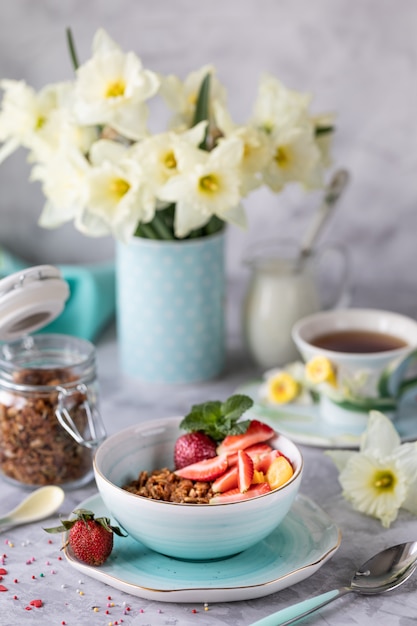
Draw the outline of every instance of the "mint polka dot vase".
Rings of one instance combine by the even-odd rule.
[[[116,254],[116,282],[117,288],[116,311],[118,343],[121,367],[124,374],[145,382],[158,383],[190,383],[215,378],[223,370],[225,355],[225,258],[224,251],[225,233],[223,231],[210,236],[186,240],[164,241],[135,237],[127,244],[117,243]]]

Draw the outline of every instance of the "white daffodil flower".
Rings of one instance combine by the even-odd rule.
[[[68,85],[64,83],[46,87],[38,93],[22,81],[2,80],[0,86],[5,92],[3,97],[0,115],[0,141],[4,143],[0,151],[0,163],[20,146],[33,150],[38,154],[44,155],[43,148],[52,150],[56,143],[56,135],[54,135],[54,142],[51,146],[51,133],[50,120],[52,115],[57,113],[63,105],[63,95],[68,89]]]
[[[143,69],[141,60],[133,53],[124,54],[104,30],[100,29],[96,34],[93,43],[93,55],[91,59],[78,68],[75,89],[74,110],[79,123],[85,125],[109,125],[122,135],[131,140],[138,140],[147,135],[147,128],[148,108],[144,103],[158,91],[160,81],[156,74],[148,70]]]
[[[302,127],[306,124],[311,126],[308,109],[311,101],[311,96],[308,94],[302,94],[288,89],[276,78],[264,72],[261,78],[259,85],[257,97],[254,104],[252,122],[255,126],[262,129],[268,134],[272,134],[283,129],[290,127]]]
[[[225,137],[229,138],[235,136],[243,143],[243,154],[241,166],[242,180],[242,195],[245,196],[251,191],[259,187],[262,183],[262,179],[260,173],[266,166],[269,161],[272,157],[272,145],[262,130],[250,125],[235,125],[227,109],[218,101],[214,106],[214,116],[216,126]]]
[[[86,234],[93,236],[101,236],[105,234],[112,234],[118,239],[127,243],[133,235],[139,222],[148,222],[153,218],[155,209],[153,197],[145,183],[142,170],[138,162],[132,158],[127,148],[121,144],[107,140],[100,140],[93,145],[89,155],[92,166],[87,177],[88,193],[85,211],[77,217],[76,224],[77,228]]]
[[[82,212],[86,203],[88,190],[87,185],[87,177],[91,166],[82,153],[74,148],[56,153],[50,160],[35,166],[31,172],[31,180],[39,180],[42,184],[43,192],[47,200],[39,219],[40,226],[47,228],[54,228],[78,217]]]
[[[166,183],[171,178],[179,174],[181,161],[184,161],[184,153],[189,145],[193,155],[191,159],[195,159],[195,151],[204,138],[207,122],[202,122],[189,130],[182,133],[166,132],[145,139],[134,146],[131,151],[132,157],[141,163],[144,175],[149,186],[153,191],[156,199],[159,195],[159,191]]]
[[[359,452],[341,451],[326,451],[340,470],[339,481],[343,489],[343,495],[356,510],[379,519],[384,527],[388,527],[397,517],[399,509],[404,508],[417,515],[417,442],[401,444],[400,438],[392,422],[380,412],[370,411],[368,428],[361,438]]]
[[[175,129],[189,128],[193,123],[198,96],[201,85],[207,74],[211,74],[210,89],[210,103],[220,102],[225,105],[226,101],[226,91],[217,78],[215,72],[215,68],[211,65],[205,65],[198,70],[190,73],[183,82],[174,75],[161,78],[160,94],[164,99],[170,109],[174,111],[175,115],[170,122],[170,128]]]
[[[216,148],[209,153],[201,150],[179,150],[179,158],[182,162],[178,176],[171,177],[160,191],[160,199],[176,203],[175,224],[175,232],[178,237],[183,237],[193,230],[207,224],[211,217],[216,215],[225,221],[246,227],[246,217],[243,209],[239,204],[241,197],[241,182],[240,165],[243,153],[243,144],[236,138],[221,140]]]
[[[287,183],[294,182],[301,183],[307,188],[316,188],[323,185],[323,169],[320,151],[314,139],[312,128],[287,127],[273,133],[270,137],[272,157],[262,172],[264,183],[275,192],[281,191]]]

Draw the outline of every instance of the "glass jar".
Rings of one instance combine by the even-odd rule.
[[[37,486],[55,484],[77,487],[92,480],[92,453],[105,434],[98,415],[97,385],[94,347],[87,341],[63,335],[38,335],[25,338],[2,346],[0,350],[0,470],[6,478],[28,486]]]
[[[98,409],[98,386],[96,372],[95,348],[90,342],[76,337],[54,334],[27,335],[0,344],[0,472],[4,478],[21,486],[33,487],[56,484],[69,488],[75,488],[87,483],[93,478],[92,457],[95,449],[105,436]],[[52,282],[50,273],[33,268],[19,274],[17,281],[10,277],[0,284],[0,340],[28,330],[34,324],[55,316],[49,312],[55,308],[42,297],[58,279],[55,274]],[[14,298],[16,302],[24,302],[15,323],[10,315],[10,298]],[[19,290],[29,286],[30,298],[27,289],[25,294]]]

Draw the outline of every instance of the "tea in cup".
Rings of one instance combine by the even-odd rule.
[[[323,419],[333,423],[360,426],[366,426],[369,411],[373,409],[380,410],[393,419],[399,405],[410,392],[417,393],[417,379],[406,378],[413,363],[417,358],[417,322],[411,318],[397,313],[374,309],[340,309],[322,312],[303,318],[294,325],[292,332],[293,339],[306,365],[306,377],[309,383],[320,395],[320,408]]]

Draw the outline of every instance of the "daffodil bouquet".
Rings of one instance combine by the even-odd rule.
[[[206,66],[188,75],[184,81],[173,75],[163,76],[144,68],[140,59],[132,52],[124,53],[105,31],[99,30],[94,37],[92,57],[83,64],[79,64],[71,32],[67,33],[75,74],[74,80],[50,85],[36,92],[23,81],[1,80],[0,85],[4,91],[0,115],[0,162],[21,145],[29,151],[29,160],[33,165],[30,178],[41,182],[46,201],[39,220],[41,227],[53,228],[71,220],[79,231],[90,236],[112,235],[125,243],[133,236],[161,239],[178,239],[207,235],[222,229],[226,221],[244,227],[247,221],[241,199],[263,184],[278,193],[290,182],[300,183],[308,189],[322,186],[325,169],[329,164],[330,139],[333,131],[332,115],[312,116],[309,111],[311,96],[291,91],[269,74],[262,77],[250,120],[242,126],[234,123],[227,108],[225,90],[217,78],[214,67]],[[148,100],[158,94],[173,114],[164,132],[153,134],[148,130]]]

